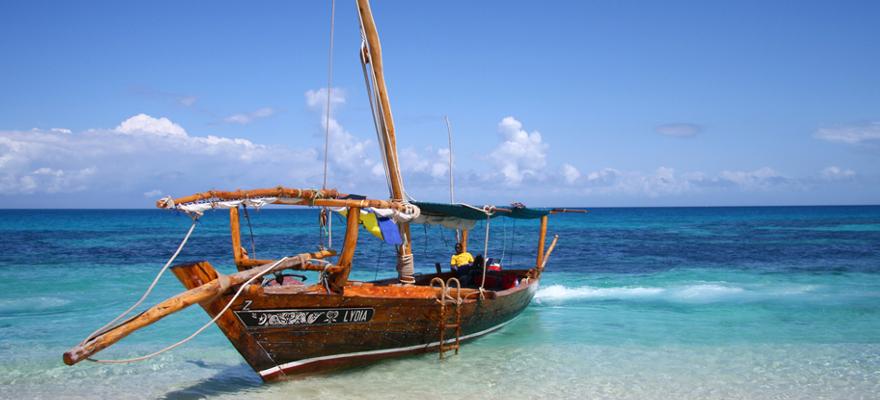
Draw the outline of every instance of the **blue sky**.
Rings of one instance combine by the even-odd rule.
[[[447,200],[446,131],[441,117],[448,114],[453,126],[458,200],[475,203],[523,201],[530,205],[615,206],[841,204],[877,204],[880,200],[880,26],[880,3],[871,1],[783,2],[431,2],[374,1],[373,8],[383,42],[386,69],[408,192],[420,200]],[[205,190],[284,186],[320,187],[330,2],[85,2],[5,1],[0,5],[0,194],[6,207],[150,207],[155,199],[168,194],[179,196]],[[357,54],[360,43],[354,1],[337,2],[330,185],[346,191],[386,197],[384,179],[377,174],[378,152]]]

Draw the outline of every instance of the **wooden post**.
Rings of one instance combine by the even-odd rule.
[[[356,207],[349,207],[347,214],[347,219],[346,228],[342,252],[337,262],[337,266],[341,267],[341,271],[332,275],[331,282],[331,289],[338,293],[342,293],[344,287],[347,282],[351,269],[353,257],[356,249],[359,227],[360,208]]]
[[[461,232],[461,239],[460,243],[462,244],[462,251],[466,252],[467,251],[468,237],[468,233],[469,231],[465,229],[464,228]]]
[[[548,215],[541,216],[540,223],[539,240],[537,252],[536,268],[540,268],[542,266],[544,257],[544,249],[546,237],[548,221]]]
[[[544,269],[546,264],[556,245],[558,239],[558,235],[554,235],[554,237],[550,244],[550,245],[543,257],[541,264],[537,266],[537,274],[539,278]]]
[[[234,261],[239,270],[244,270],[241,267],[241,263],[243,258],[242,251],[240,233],[240,222],[238,208],[234,207],[230,209],[230,226]]]
[[[229,275],[221,276],[163,301],[113,328],[101,333],[64,353],[63,360],[67,365],[72,365],[88,357],[117,342],[138,329],[156,322],[169,315],[197,303],[209,301],[231,289],[259,275],[270,266],[266,265],[261,268],[255,268]],[[318,259],[334,255],[332,251],[325,250],[313,253],[303,253],[279,263],[264,273],[266,274],[300,265],[300,261],[306,261],[310,259]],[[208,272],[204,273],[204,279],[213,278],[210,272],[214,268],[205,262],[200,268]]]

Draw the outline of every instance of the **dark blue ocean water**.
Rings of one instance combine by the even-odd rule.
[[[185,215],[153,210],[0,210],[0,231],[4,246],[0,262],[0,397],[7,398],[179,398],[256,396],[261,398],[338,396],[362,398],[386,398],[390,387],[401,397],[443,398],[469,396],[496,398],[878,398],[880,378],[880,207],[620,208],[551,216],[550,234],[559,235],[559,245],[550,260],[535,301],[520,317],[501,331],[463,347],[461,355],[440,363],[433,354],[396,360],[346,372],[263,386],[215,327],[182,348],[138,365],[62,365],[61,353],[135,301],[179,243],[191,222]],[[257,257],[272,258],[314,249],[319,242],[315,211],[268,209],[250,213]],[[195,307],[131,336],[100,355],[107,358],[141,355],[184,337],[208,320],[203,312]],[[491,222],[489,257],[503,257],[506,268],[529,267],[534,263],[537,222],[496,219]],[[205,215],[178,261],[206,259],[223,271],[232,271],[227,212]],[[362,232],[352,278],[365,280],[394,276],[393,248]],[[417,271],[432,272],[434,262],[447,263],[455,234],[435,227],[412,227]],[[177,293],[182,287],[171,275],[161,279],[151,303]],[[471,234],[470,250],[482,254],[484,226],[480,223]],[[242,240],[249,249],[251,244],[246,224]]]

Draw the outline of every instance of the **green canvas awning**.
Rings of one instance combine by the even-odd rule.
[[[479,208],[461,204],[435,203],[427,202],[413,202],[413,204],[419,207],[422,215],[436,216],[441,217],[451,217],[469,220],[483,220],[487,218],[486,213]],[[529,208],[515,208],[505,207],[500,209],[496,209],[490,217],[493,218],[500,216],[521,219],[535,219],[549,214],[549,210]]]

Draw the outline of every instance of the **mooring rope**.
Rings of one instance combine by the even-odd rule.
[[[284,257],[262,270],[256,275],[252,277],[243,283],[235,294],[221,311],[216,314],[214,318],[189,336],[175,343],[155,352],[142,356],[127,359],[109,360],[105,360],[88,358],[87,360],[98,363],[117,364],[136,362],[145,360],[159,355],[182,345],[194,338],[199,334],[212,325],[227,311],[248,285],[258,278],[268,273],[278,265],[291,257]],[[298,256],[302,265],[307,261],[303,255]]]
[[[177,249],[163,267],[157,274],[150,285],[139,300],[121,314],[86,337],[79,345],[82,345],[97,336],[116,327],[114,324],[127,315],[144,302],[155,287],[161,277],[164,273],[174,261],[184,247],[194,230],[198,222],[198,217],[194,217],[193,222],[187,233],[179,245]]]

